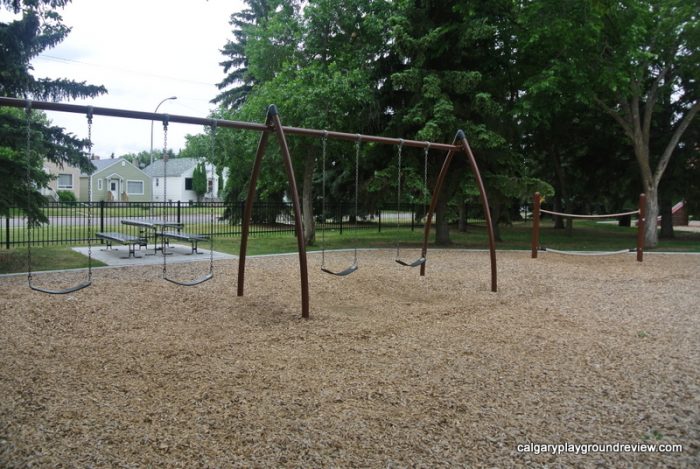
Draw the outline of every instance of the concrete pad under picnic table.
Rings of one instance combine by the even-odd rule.
[[[137,257],[127,257],[129,253],[128,247],[120,245],[114,246],[110,249],[107,249],[106,245],[97,244],[92,246],[92,258],[111,266],[148,265],[161,264],[163,261],[161,251],[154,251],[154,247],[152,244],[135,250]],[[166,249],[166,253],[172,253],[167,256],[167,263],[181,263],[201,261],[209,261],[210,257],[210,251],[201,247],[197,247],[200,254],[191,254],[192,250],[190,245],[176,244],[171,243]],[[233,259],[238,258],[236,256],[220,252],[214,251],[214,260]],[[86,256],[88,255],[88,247],[74,247],[73,250]]]

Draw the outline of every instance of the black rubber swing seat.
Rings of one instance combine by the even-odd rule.
[[[404,261],[400,259],[395,259],[395,261],[399,264],[403,266],[412,267],[416,267],[425,264],[426,260],[425,256],[420,258],[410,263]]]
[[[190,281],[179,281],[166,277],[162,277],[167,281],[176,285],[183,286],[195,286],[205,282],[213,278],[213,273],[209,273],[201,277]]]
[[[72,293],[81,290],[90,286],[92,282],[86,282],[74,286],[63,289],[55,290],[43,288],[35,286],[30,283],[29,285],[30,289],[40,292],[49,294],[60,295]]]
[[[321,270],[326,273],[337,276],[346,276],[358,270],[358,268],[357,264],[354,264],[344,270],[339,272],[335,272],[328,269],[324,267],[321,267]]]

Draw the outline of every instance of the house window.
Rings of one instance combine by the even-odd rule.
[[[99,178],[97,181],[97,189],[98,191],[102,191],[103,189],[103,179]]]
[[[73,179],[72,174],[59,174],[58,177],[57,181],[58,181],[57,185],[58,189],[72,189],[73,187]]]
[[[144,195],[144,182],[142,181],[135,181],[127,180],[127,194],[130,195]]]
[[[185,190],[193,190],[193,178],[185,178]]]

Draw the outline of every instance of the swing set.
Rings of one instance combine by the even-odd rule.
[[[397,241],[396,262],[403,266],[420,267],[420,275],[425,277],[428,241],[432,222],[441,190],[452,160],[457,153],[464,154],[467,158],[478,187],[485,217],[489,243],[491,275],[491,291],[497,292],[497,276],[494,234],[487,196],[475,158],[463,130],[458,130],[451,144],[430,142],[294,127],[283,126],[275,105],[269,105],[264,124],[216,119],[209,119],[178,115],[161,114],[137,111],[0,97],[0,106],[85,114],[89,116],[96,115],[163,122],[166,127],[169,122],[227,128],[261,132],[252,169],[244,211],[242,224],[238,271],[237,296],[243,296],[245,287],[245,271],[247,250],[253,204],[262,162],[271,134],[276,136],[289,185],[293,208],[299,261],[301,292],[301,312],[303,318],[309,318],[309,287],[307,257],[303,231],[300,199],[290,152],[287,142],[287,135],[322,138],[324,151],[323,165],[324,177],[323,190],[325,196],[325,144],[328,138],[356,142],[355,161],[355,215],[357,216],[358,173],[360,145],[363,141],[398,146],[398,198],[400,202],[401,168],[402,151],[404,147],[424,148],[425,169],[424,178],[427,184],[427,158],[430,150],[447,152],[436,181],[427,213],[420,256],[415,261],[405,261],[400,258],[400,246]],[[325,267],[325,251],[322,249],[322,267],[324,272],[338,276],[345,276],[357,270],[357,249],[352,266],[337,272]],[[164,255],[163,278],[179,285],[198,284],[211,278],[213,261],[210,265],[210,272],[200,279],[182,282],[167,278],[166,263]],[[87,281],[68,289],[60,291],[49,291],[32,288],[47,293],[63,294],[85,288],[91,284],[91,269],[89,268]],[[31,287],[31,270],[29,276]]]

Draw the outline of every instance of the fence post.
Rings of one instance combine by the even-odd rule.
[[[645,228],[646,218],[645,220],[646,212],[646,197],[644,193],[641,193],[639,197],[639,208],[638,206],[639,214],[638,223],[637,242],[636,251],[637,255],[636,258],[638,262],[643,262],[643,252],[645,236],[644,232]],[[654,223],[657,221],[653,220],[652,222]]]
[[[181,222],[181,202],[179,199],[177,202],[177,223],[180,224]]]
[[[382,227],[382,216],[381,218],[382,211],[380,208],[378,211],[378,233],[381,233]]]
[[[342,201],[339,205],[339,218],[340,222],[339,233],[341,236],[343,233],[343,212]]]
[[[6,228],[6,249],[10,250],[10,220],[9,215],[5,217],[6,224],[5,222]]]
[[[533,215],[533,222],[531,244],[531,258],[537,258],[539,246],[540,226],[540,211],[541,197],[539,192],[534,193],[532,217]]]
[[[103,232],[105,231],[105,202],[106,201],[102,200],[99,202],[100,210],[100,231]]]

